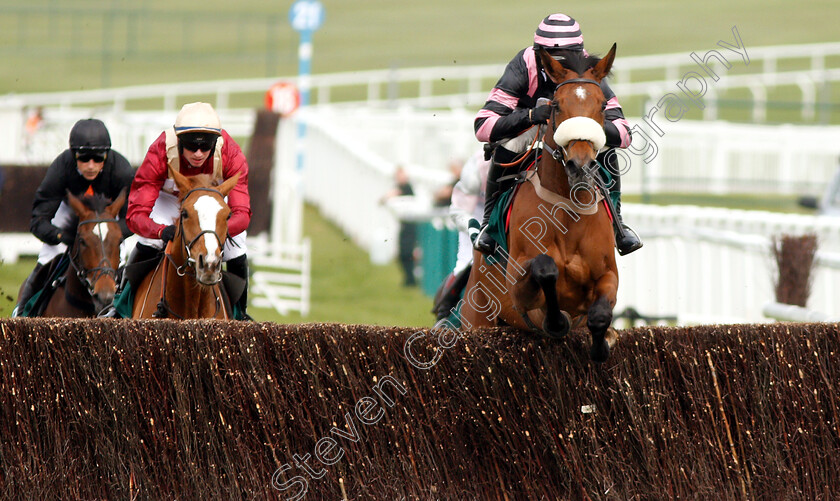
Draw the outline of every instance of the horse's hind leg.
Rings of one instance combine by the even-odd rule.
[[[549,336],[558,338],[567,334],[570,329],[570,318],[568,314],[560,310],[556,288],[559,272],[557,265],[552,258],[545,254],[541,254],[529,261],[531,278],[543,292],[545,300],[545,317],[542,328]]]

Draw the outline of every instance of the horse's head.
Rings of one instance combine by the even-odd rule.
[[[615,57],[616,46],[614,43],[607,55],[601,59],[576,51],[564,51],[557,61],[543,49],[538,50],[540,61],[550,79],[557,85],[551,102],[552,108],[551,117],[549,121],[550,131],[543,140],[562,151],[566,172],[571,186],[585,182],[600,149],[604,147],[606,140],[604,130],[604,114],[607,103],[600,86],[600,81],[609,74]]]
[[[116,270],[120,260],[120,244],[122,240],[122,231],[118,221],[118,215],[127,198],[124,189],[114,202],[100,195],[86,196],[80,199],[67,192],[68,203],[79,219],[75,241],[71,250],[71,263],[80,282],[85,286],[93,301],[96,311],[100,311],[112,302],[116,288]]]
[[[201,175],[186,177],[169,167],[169,171],[180,193],[180,216],[175,238],[180,240],[188,264],[194,267],[197,281],[204,285],[212,285],[218,283],[221,279],[222,251],[227,234],[227,221],[230,215],[230,209],[224,199],[236,185],[239,178],[239,174],[214,187],[209,176]]]

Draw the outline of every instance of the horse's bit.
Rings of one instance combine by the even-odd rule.
[[[548,145],[544,140],[542,146],[557,162],[564,163],[567,156],[565,147],[559,146],[556,150]],[[585,78],[571,78],[560,83],[555,87],[554,94],[563,85],[574,83],[580,83],[593,84],[600,87],[600,83],[596,80]],[[555,114],[556,108],[552,106],[550,121],[550,126],[552,130],[556,130],[557,126],[555,122]],[[551,101],[552,105],[555,101]]]
[[[96,267],[88,269],[79,266],[76,261],[78,254],[74,255],[72,250],[70,254],[70,264],[73,268],[78,279],[86,288],[91,297],[93,297],[95,284],[103,275],[112,276],[116,283],[117,274],[105,252],[104,242],[100,236],[99,240],[101,251],[103,257]],[[113,218],[97,218],[79,222],[77,228],[87,224],[112,223],[118,223],[118,220]],[[94,273],[93,279],[88,275]],[[75,245],[73,249],[78,248]]]
[[[221,250],[224,244],[215,230],[201,230],[188,244],[183,230],[184,222],[184,213],[182,210],[179,219],[179,225],[181,229],[180,233],[181,237],[181,244],[187,256],[186,262],[179,266],[171,261],[171,256],[167,253],[167,257],[170,261],[176,267],[176,271],[178,275],[183,277],[187,272],[189,268],[193,268],[197,261],[191,256],[191,247],[205,234],[212,234],[217,241]],[[200,187],[189,190],[182,199],[186,200],[193,192],[202,191],[206,191],[218,194],[220,197],[224,198],[220,191],[210,188]],[[206,284],[210,286],[215,284]]]

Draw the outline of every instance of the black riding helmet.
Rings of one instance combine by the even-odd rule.
[[[81,119],[73,127],[70,133],[69,142],[71,150],[78,152],[81,151],[98,151],[107,152],[111,147],[111,142],[109,133],[103,122],[97,119]]]

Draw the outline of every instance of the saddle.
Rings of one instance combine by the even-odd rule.
[[[26,304],[22,306],[19,316],[24,317],[40,317],[45,309],[56,289],[63,284],[65,279],[64,275],[69,265],[70,260],[69,251],[56,257],[44,266],[40,268],[33,278],[34,287],[37,291]]]
[[[140,284],[145,277],[156,268],[165,255],[161,253],[151,259],[130,264],[122,267],[121,272],[123,274],[125,287],[114,296],[113,305],[120,318],[132,318],[134,295],[131,284]],[[223,270],[220,290],[227,309],[234,312],[234,319],[241,315],[233,306],[239,301],[247,286],[247,281],[236,275]]]

